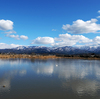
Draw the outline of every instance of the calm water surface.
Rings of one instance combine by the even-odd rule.
[[[84,60],[76,59],[57,59],[41,60],[37,60],[19,59],[12,59],[8,60],[0,60],[0,99],[100,99],[100,61],[98,60]]]

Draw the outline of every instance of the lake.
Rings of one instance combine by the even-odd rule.
[[[42,60],[36,59],[38,60],[20,59],[0,59],[0,99],[100,99],[100,61],[98,60],[92,60],[72,59],[65,59],[61,58],[63,59],[54,59]]]

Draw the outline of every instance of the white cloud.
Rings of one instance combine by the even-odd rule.
[[[29,38],[27,36],[23,35],[21,35],[20,38],[24,40],[27,40]]]
[[[39,37],[33,40],[32,44],[51,44],[51,46],[56,47],[71,46],[81,47],[84,46],[91,46],[92,48],[92,46],[96,47],[100,45],[100,36],[96,36],[95,38],[91,39],[89,39],[89,38],[82,35],[72,35],[67,33],[65,34],[59,34],[59,37],[55,38],[47,37]]]
[[[100,16],[97,16],[97,18],[100,18]]]
[[[12,38],[19,40],[21,39],[26,40],[28,39],[28,37],[24,35],[18,36],[20,35],[11,35],[7,34],[6,36]]]
[[[97,37],[93,38],[91,43],[87,43],[87,44],[83,46],[87,46],[96,47],[100,46],[100,36],[95,36]]]
[[[76,44],[76,43],[72,41],[67,41],[69,42],[63,42],[55,43],[51,44],[52,46],[57,47],[70,46],[72,46]]]
[[[58,41],[50,45],[55,46],[61,46],[59,47],[66,46],[72,46],[77,44],[75,43],[80,43],[80,44],[84,43],[88,43],[92,42],[92,39],[90,39],[82,35],[71,35],[67,33],[65,34],[61,34],[60,33],[59,38],[55,38],[55,41]]]
[[[100,44],[100,36],[97,36],[93,39],[94,43]]]
[[[10,20],[2,20],[4,19],[0,20],[0,30],[5,30],[3,31],[8,30],[12,30],[13,28],[13,22]]]
[[[98,33],[96,32],[100,30],[100,24],[96,24],[96,23],[98,20],[97,19],[93,19],[86,21],[84,21],[79,19],[75,21],[74,21],[72,25],[68,24],[62,26],[64,27],[61,27],[65,30],[66,30],[71,33],[75,34],[88,33]]]
[[[51,37],[40,37],[36,38],[35,40],[33,40],[32,44],[49,44],[54,43],[54,39]]]
[[[99,15],[100,14],[100,10],[98,10]]]
[[[20,35],[11,35],[9,34],[15,33],[17,32],[13,30],[13,22],[9,20],[2,20],[4,19],[0,20],[0,30],[3,30],[7,32],[3,32],[7,34],[6,36],[12,38],[14,38],[18,40],[20,39],[27,40],[28,38],[28,37],[24,35],[18,36]],[[9,30],[11,31],[6,31]]]
[[[5,35],[8,37],[13,38],[19,40],[19,38],[20,40],[19,35]]]
[[[58,31],[56,29],[52,29],[52,31]]]
[[[0,43],[0,49],[13,48],[20,46],[21,45],[11,44]]]
[[[16,33],[16,31],[12,30],[11,31],[5,32],[3,33],[9,34]]]

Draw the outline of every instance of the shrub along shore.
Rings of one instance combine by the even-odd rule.
[[[61,58],[55,55],[35,55],[21,54],[0,54],[0,59],[10,59],[17,58],[30,59],[43,59],[56,58]]]
[[[71,55],[67,56],[69,55],[65,56],[67,55],[38,55],[24,54],[0,54],[0,59],[14,59],[18,58],[22,59],[20,58],[25,59],[51,59],[62,58],[75,59],[91,59],[89,60],[94,59],[92,60],[96,59],[94,60],[100,60],[100,57],[90,56],[86,57],[88,56],[79,56],[75,55],[77,56]]]

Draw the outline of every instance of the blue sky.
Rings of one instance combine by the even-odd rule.
[[[40,46],[51,46],[55,47],[55,46],[59,47],[64,46],[99,46],[100,42],[100,11],[99,13],[100,7],[100,0],[0,0],[0,47],[3,48],[10,48],[15,47],[21,45]]]

